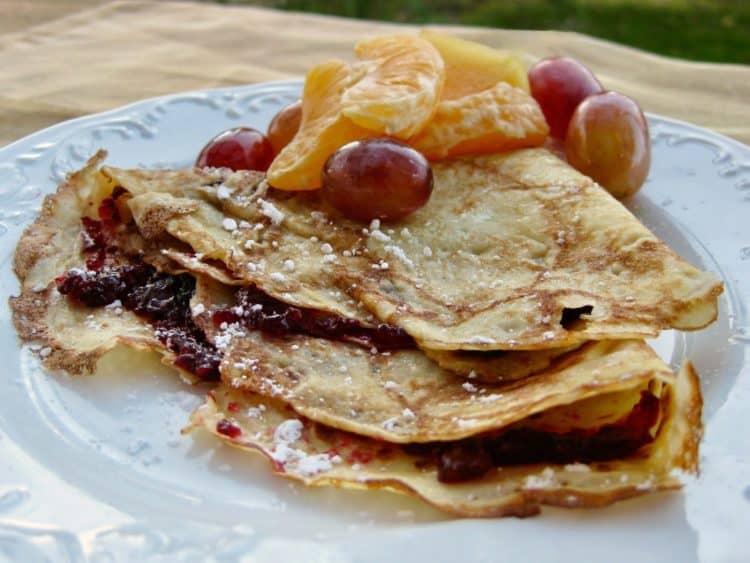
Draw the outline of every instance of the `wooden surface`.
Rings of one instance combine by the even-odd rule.
[[[0,0],[0,146],[65,119],[114,108],[144,98],[187,90],[252,83],[301,76],[315,63],[331,57],[351,59],[352,46],[361,36],[413,29],[403,26],[208,3],[132,0],[111,3],[104,0]],[[616,89],[636,98],[644,109],[701,125],[750,144],[750,67],[687,62],[669,59],[573,33],[516,31],[454,27],[446,29],[462,37],[523,52],[529,63],[543,56],[567,54],[578,58],[593,69],[607,88]]]

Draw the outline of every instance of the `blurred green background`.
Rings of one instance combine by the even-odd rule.
[[[669,56],[695,60],[750,64],[750,0],[452,0],[225,0],[213,0],[221,3],[250,4],[282,9],[378,20],[412,23],[444,23],[520,29],[548,29],[576,31]]]

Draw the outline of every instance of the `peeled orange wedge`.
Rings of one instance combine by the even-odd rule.
[[[525,65],[517,55],[511,52],[494,49],[484,45],[430,30],[422,30],[418,36],[428,41],[438,50],[445,64],[446,79],[440,100],[453,100],[494,87],[499,82],[504,82],[528,92],[529,86]]]
[[[269,185],[282,190],[314,190],[321,186],[321,173],[328,157],[347,142],[383,135],[405,140],[431,160],[474,154],[483,154],[543,144],[548,134],[547,124],[539,107],[529,94],[525,67],[516,55],[430,31],[423,31],[420,36],[399,35],[367,39],[359,42],[354,49],[358,61],[351,65],[336,60],[317,65],[307,75],[302,97],[302,114],[300,126],[293,139],[277,155],[267,172]]]
[[[435,114],[424,130],[409,140],[409,144],[421,152],[430,160],[467,155],[492,153],[543,144],[548,134],[548,127],[542,111],[534,99],[524,91],[505,82],[499,82],[492,88],[455,99],[441,102]]]
[[[307,75],[302,96],[302,115],[299,129],[289,144],[285,146],[273,161],[267,172],[268,183],[273,187],[284,190],[312,190],[321,187],[321,172],[327,158],[342,145],[355,140],[372,136],[372,132],[359,126],[341,114],[341,97],[355,79],[349,65],[341,61],[334,60],[316,65]]]
[[[548,127],[542,112],[535,100],[528,94],[529,88],[525,66],[517,55],[433,31],[423,30],[419,35],[435,46],[444,60],[446,69],[445,84],[435,113],[426,127],[418,134],[409,139],[409,143],[431,160],[475,154],[484,154],[543,144],[548,134]]]
[[[427,40],[415,36],[397,35],[363,40],[356,45],[355,54],[361,61],[354,66],[364,76],[343,94],[341,104],[343,114],[357,124],[377,134],[382,134],[398,138],[405,139],[415,134],[425,126],[435,111],[442,91],[445,75],[443,59],[437,49]]]

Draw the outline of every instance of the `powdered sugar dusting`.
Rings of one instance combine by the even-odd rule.
[[[524,482],[524,487],[528,489],[538,489],[547,488],[555,485],[556,483],[554,470],[548,466],[539,474],[527,476]]]
[[[302,450],[292,447],[293,444],[301,439],[304,426],[299,419],[287,419],[278,425],[274,433],[274,449],[272,453],[273,459],[284,466],[294,464],[296,472],[304,476],[311,476],[331,469],[333,464],[342,462],[340,456],[326,453],[308,454]]]
[[[276,429],[274,433],[274,441],[278,443],[293,443],[300,439],[303,427],[303,425],[301,421],[297,419],[288,419],[281,423]]]
[[[478,335],[470,337],[467,341],[467,343],[472,344],[491,344],[495,341],[492,339],[484,336]]]
[[[229,231],[235,231],[238,227],[237,221],[231,218],[227,217],[222,220],[222,226],[224,230]]]
[[[235,323],[231,324],[223,323],[220,327],[220,332],[214,337],[214,343],[217,349],[224,352],[232,342],[233,338],[245,336],[245,332],[239,324]]]
[[[398,246],[394,245],[385,245],[386,252],[395,256],[410,268],[414,268],[414,262],[407,256],[402,248]]]
[[[262,199],[258,199],[261,209],[261,213],[270,219],[274,225],[280,225],[286,215],[282,212],[271,203]]]
[[[298,460],[297,465],[297,469],[303,476],[310,476],[332,469],[334,463],[340,462],[341,458],[338,456],[331,456],[325,453],[322,453],[304,457]]]

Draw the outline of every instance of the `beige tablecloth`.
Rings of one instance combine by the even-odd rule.
[[[29,6],[28,0],[0,0],[0,18],[9,23],[11,15],[29,13],[24,17],[0,27],[0,146],[41,128],[74,117],[109,109],[144,98],[187,90],[244,84],[300,76],[314,63],[333,56],[350,60],[353,43],[364,35],[411,29],[393,25],[210,3],[131,1],[98,4],[96,0],[83,1],[84,9],[69,0],[45,1]],[[462,37],[526,53],[529,62],[548,55],[569,54],[590,66],[608,89],[617,89],[637,99],[645,109],[702,125],[750,144],[750,66],[690,63],[661,57],[573,33],[518,31],[457,27],[446,29]],[[69,14],[53,20],[61,10],[60,1]]]

